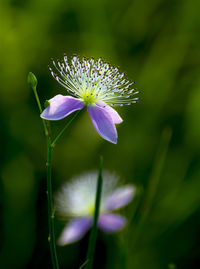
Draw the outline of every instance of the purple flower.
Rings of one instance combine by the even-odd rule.
[[[136,102],[137,98],[133,98],[133,95],[137,93],[135,89],[131,88],[134,82],[131,82],[124,78],[124,73],[120,74],[118,68],[111,66],[100,58],[96,63],[93,58],[89,60],[84,57],[81,62],[78,57],[74,56],[71,61],[71,64],[68,63],[67,56],[64,56],[64,62],[53,63],[60,76],[56,75],[50,67],[50,70],[52,75],[68,92],[71,96],[64,96],[60,94],[49,100],[49,106],[45,109],[41,115],[42,118],[48,120],[59,120],[64,118],[73,112],[82,109],[86,106],[95,129],[104,139],[116,144],[117,142],[117,133],[115,125],[121,123],[122,119],[116,111],[110,106],[117,105],[129,105]]]
[[[95,210],[95,200],[97,180],[98,173],[92,172],[93,173],[84,174],[79,177],[74,178],[71,182],[66,183],[61,190],[55,197],[57,213],[63,218],[69,220],[58,240],[58,245],[65,245],[76,241],[82,238],[87,231],[92,227],[94,210]],[[117,186],[117,180],[116,176],[104,171],[103,176],[105,179],[103,183],[100,210],[100,214],[98,220],[98,227],[106,233],[113,233],[121,230],[126,225],[126,219],[122,216],[113,212],[113,211],[121,208],[128,204],[133,198],[135,191],[135,187],[131,185]]]

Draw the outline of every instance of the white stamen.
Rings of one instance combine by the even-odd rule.
[[[77,56],[73,56],[71,63],[69,63],[66,55],[64,55],[64,62],[57,62],[53,61],[53,64],[58,72],[60,73],[60,77],[57,76],[51,68],[49,68],[52,75],[60,84],[66,88],[71,95],[76,97],[83,101],[87,105],[95,104],[99,101],[103,101],[111,105],[129,105],[136,102],[137,98],[133,98],[133,95],[139,93],[131,86],[135,83],[127,80],[124,73],[120,73],[118,67],[114,67],[105,62],[100,58],[96,62],[92,57],[90,60],[83,57],[81,61]]]

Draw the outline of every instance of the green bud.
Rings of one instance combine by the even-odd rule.
[[[31,72],[29,72],[27,79],[27,81],[30,86],[30,87],[35,88],[36,88],[37,84],[37,79],[35,75]]]

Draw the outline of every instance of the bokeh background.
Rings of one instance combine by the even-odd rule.
[[[196,0],[108,0],[67,0],[1,0],[0,5],[0,183],[0,268],[51,268],[47,238],[48,234],[45,169],[46,155],[46,143],[38,110],[33,93],[27,84],[27,75],[30,70],[38,77],[38,91],[42,103],[59,93],[65,94],[65,90],[52,78],[47,67],[51,62],[51,58],[62,59],[64,53],[70,56],[74,54],[96,58],[102,57],[111,64],[119,66],[121,71],[126,72],[128,79],[136,81],[136,88],[141,91],[139,104],[121,107],[117,110],[125,121],[118,127],[118,145],[113,145],[103,140],[95,131],[87,113],[83,113],[59,142],[53,155],[53,191],[57,191],[63,182],[82,172],[97,169],[100,155],[104,155],[104,166],[107,170],[117,172],[124,183],[134,183],[137,187],[137,194],[133,202],[123,211],[129,223],[125,229],[116,235],[106,235],[99,232],[94,268],[157,269],[187,269],[200,268],[200,194],[200,126],[199,122],[200,104],[200,21],[199,16],[200,2]],[[58,255],[61,268],[77,268],[84,262],[88,241],[88,234],[80,242],[64,247],[58,247]],[[69,118],[52,124],[53,136],[69,119]],[[64,224],[56,218],[56,238],[60,233]]]

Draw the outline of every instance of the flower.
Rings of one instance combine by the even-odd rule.
[[[95,200],[98,172],[90,172],[74,178],[73,180],[65,184],[55,197],[56,210],[59,216],[63,216],[64,220],[69,219],[69,221],[62,232],[58,240],[58,245],[65,245],[76,241],[82,238],[87,231],[91,228],[93,221],[93,216],[95,208]],[[98,227],[105,232],[112,233],[119,231],[125,226],[126,220],[122,215],[111,212],[122,207],[129,203],[133,198],[135,191],[135,187],[131,185],[117,186],[117,179],[114,175],[104,171],[103,174],[104,181],[103,182],[99,217],[98,220]]]
[[[64,56],[64,62],[57,62],[57,64],[53,61],[55,67],[59,74],[59,76],[50,68],[49,68],[53,77],[65,88],[71,96],[64,96],[59,94],[49,100],[49,106],[45,109],[41,115],[42,118],[48,120],[59,120],[64,118],[73,112],[82,109],[86,106],[95,129],[104,139],[116,144],[117,142],[117,133],[115,125],[121,123],[122,119],[116,111],[110,106],[117,105],[129,105],[136,102],[138,98],[133,98],[133,95],[137,93],[132,87],[134,83],[127,80],[124,73],[120,74],[118,68],[111,66],[100,58],[97,62],[92,57],[90,60],[83,57],[81,62],[77,56],[73,57],[70,65],[68,62],[67,56]]]

